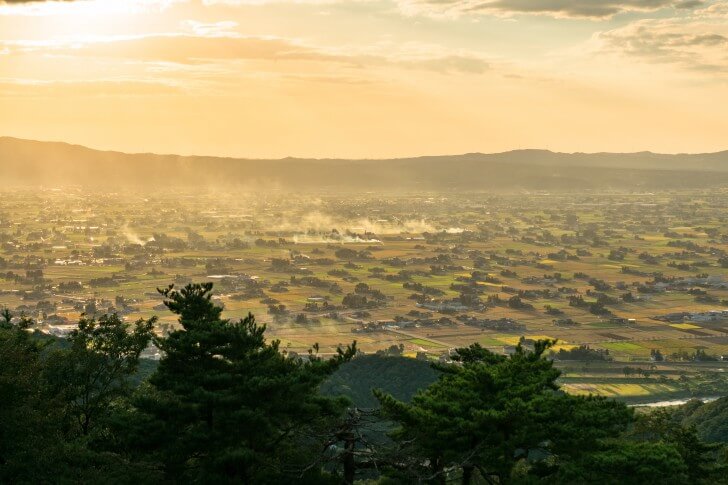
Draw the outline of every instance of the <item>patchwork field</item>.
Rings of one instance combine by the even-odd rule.
[[[215,282],[215,300],[232,320],[253,313],[287,352],[306,353],[315,343],[323,354],[356,339],[363,352],[399,352],[419,359],[447,359],[451,349],[477,343],[496,352],[512,352],[519,343],[528,349],[539,339],[557,340],[551,351],[564,371],[562,381],[568,391],[641,399],[649,396],[725,393],[723,356],[728,354],[728,192],[537,194],[426,194],[399,196],[318,194],[314,196],[269,193],[265,195],[164,193],[153,195],[89,193],[73,188],[6,191],[0,199],[0,302],[17,316],[32,318],[40,330],[61,334],[69,330],[82,314],[119,313],[129,320],[158,316],[157,332],[169,332],[177,324],[156,289],[194,282]]]

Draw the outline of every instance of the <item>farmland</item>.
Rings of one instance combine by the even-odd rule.
[[[639,401],[661,396],[719,395],[727,387],[722,373],[728,365],[728,299],[728,191],[680,191],[657,193],[522,193],[518,194],[432,193],[403,195],[267,192],[263,194],[224,192],[93,193],[75,187],[6,190],[0,199],[0,306],[33,320],[35,328],[60,335],[68,331],[82,314],[118,313],[128,320],[158,315],[156,330],[161,335],[175,327],[175,318],[163,305],[157,288],[203,281],[215,282],[215,302],[224,307],[224,317],[236,319],[252,312],[288,353],[305,353],[315,344],[323,355],[356,339],[363,352],[389,351],[420,359],[447,359],[450,349],[477,343],[496,352],[511,352],[518,343],[528,347],[537,339],[557,339],[552,353],[563,373],[561,380],[568,392],[601,394]]]

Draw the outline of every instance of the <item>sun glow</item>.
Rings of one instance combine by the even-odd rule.
[[[563,151],[717,151],[725,148],[728,65],[723,41],[728,33],[728,0],[713,0],[710,7],[635,13],[584,19],[573,7],[591,2],[555,2],[573,19],[557,21],[539,10],[532,15],[509,13],[510,18],[479,12],[463,12],[455,17],[429,16],[426,11],[403,14],[402,5],[425,7],[455,3],[420,0],[0,0],[0,114],[0,134],[39,139],[56,139],[127,151],[153,151],[272,157],[286,156],[381,157],[505,150],[533,146]],[[527,36],[536,27],[538,39]]]
[[[152,10],[162,10],[175,3],[181,3],[186,0],[126,0],[122,1],[114,0],[82,0],[80,1],[60,1],[38,2],[15,4],[6,4],[0,5],[0,15],[31,16],[82,16],[87,17],[92,16],[131,13],[135,13]]]
[[[145,32],[156,26],[154,22],[156,12],[160,12],[175,3],[180,3],[185,0],[80,0],[72,1],[35,2],[15,4],[0,4],[0,19],[17,18],[21,24],[30,24],[32,28],[23,29],[24,43],[31,44],[38,42],[50,47],[67,45],[78,41],[91,41],[97,37],[109,38],[118,35],[133,35],[139,32]],[[16,44],[23,45],[23,41]]]

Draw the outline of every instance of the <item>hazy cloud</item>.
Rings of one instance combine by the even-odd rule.
[[[125,58],[141,61],[154,61],[184,64],[196,64],[211,60],[335,60],[335,58],[310,48],[300,46],[283,39],[223,35],[218,29],[210,28],[209,23],[201,29],[198,24],[192,28],[198,31],[198,35],[189,34],[166,34],[94,39],[74,39],[45,42],[27,42],[21,41],[9,42],[4,45],[16,52],[44,51],[55,54],[112,58]]]
[[[705,8],[698,10],[694,13],[694,17],[700,18],[715,19],[713,20],[722,19],[728,19],[728,1],[724,1],[722,2],[717,2],[705,7]]]
[[[82,17],[96,16],[101,17],[113,15],[137,14],[147,12],[161,12],[178,3],[186,3],[191,0],[0,0],[0,17],[49,17],[53,16]]]
[[[9,97],[13,98],[26,97],[80,96],[86,97],[109,96],[155,96],[179,94],[183,91],[179,86],[168,82],[126,79],[104,79],[80,81],[52,81],[28,79],[0,79],[0,97]]]
[[[407,67],[430,70],[441,72],[454,72],[478,74],[482,73],[489,69],[490,65],[484,60],[474,57],[469,57],[458,55],[439,57],[415,61],[409,61],[404,65]]]
[[[405,12],[414,13],[425,13],[441,15],[488,14],[502,15],[527,14],[547,15],[555,17],[586,18],[592,18],[596,19],[607,18],[623,12],[638,11],[653,11],[668,7],[687,9],[698,7],[704,3],[699,0],[685,0],[681,1],[669,0],[399,0],[399,4]]]
[[[728,7],[728,3],[719,3],[697,11],[689,17],[668,19],[649,19],[637,21],[620,28],[598,34],[598,39],[603,42],[605,50],[657,63],[672,64],[691,70],[728,73]]]
[[[120,58],[142,62],[170,63],[181,65],[197,65],[237,61],[286,62],[317,62],[333,64],[354,69],[362,69],[370,67],[393,67],[424,70],[445,73],[455,72],[459,73],[480,74],[489,69],[489,63],[473,53],[438,49],[434,46],[406,46],[399,49],[386,45],[359,51],[353,47],[325,48],[303,45],[292,40],[274,37],[253,37],[243,36],[231,31],[238,24],[226,21],[214,23],[186,22],[185,26],[190,34],[160,34],[139,36],[43,41],[16,41],[0,43],[0,54],[46,53],[76,57]]]
[[[692,9],[703,6],[705,2],[701,0],[686,0],[675,3],[674,7],[680,9]]]
[[[405,12],[412,14],[451,15],[484,14],[502,15],[525,14],[547,15],[555,17],[588,18],[600,19],[607,18],[619,13],[634,11],[653,11],[669,7],[680,9],[693,9],[705,5],[705,0],[393,0]],[[203,5],[211,6],[216,5],[238,6],[243,5],[265,5],[278,3],[322,5],[355,2],[370,2],[374,0],[201,0]],[[0,0],[0,4],[19,4],[40,3],[52,1],[60,2],[87,1],[85,0]]]

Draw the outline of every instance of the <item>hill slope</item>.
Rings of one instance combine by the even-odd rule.
[[[427,387],[437,379],[437,372],[426,362],[404,357],[396,357],[373,355],[360,356],[341,366],[321,387],[321,392],[326,395],[333,396],[347,396],[355,406],[366,408],[376,408],[380,405],[372,393],[372,389],[380,389],[401,400],[408,401],[419,391]]]
[[[507,190],[515,189],[544,190],[598,188],[629,189],[647,189],[693,187],[712,187],[728,184],[728,151],[710,154],[666,155],[649,153],[615,154],[569,154],[538,150],[523,150],[494,154],[473,154],[377,160],[307,159],[290,158],[274,160],[124,153],[95,150],[81,146],[54,142],[41,142],[0,136],[0,178],[12,184],[32,185],[153,186],[161,185],[192,186],[208,185],[319,190]]]

